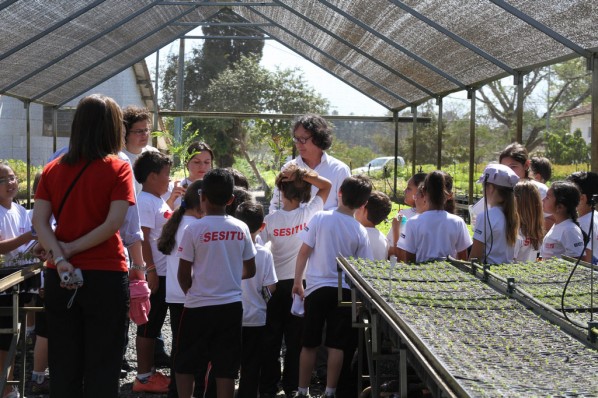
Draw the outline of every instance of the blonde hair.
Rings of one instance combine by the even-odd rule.
[[[524,238],[529,239],[534,250],[538,250],[543,240],[544,234],[543,224],[544,220],[541,196],[538,189],[535,184],[528,180],[521,180],[514,188],[514,192],[517,204],[517,210],[519,215],[521,232]]]

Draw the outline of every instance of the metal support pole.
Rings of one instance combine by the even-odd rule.
[[[437,98],[438,112],[438,126],[437,157],[437,169],[440,170],[442,169],[442,138],[444,128],[443,123],[443,101],[441,97]]]
[[[398,111],[394,110],[393,112],[394,134],[394,157],[395,155],[394,164],[394,172],[393,195],[393,199],[397,201],[397,170],[398,166],[397,162],[398,152],[398,142],[399,124]]]
[[[515,82],[517,89],[517,96],[516,119],[516,142],[523,143],[523,99],[524,92],[523,87],[523,74],[519,71],[515,76]]]
[[[159,128],[158,120],[159,116],[159,108],[158,104],[159,90],[159,70],[160,64],[159,49],[156,52],[155,72],[154,93],[154,111],[153,130],[158,132]]]
[[[413,119],[413,123],[412,152],[412,160],[413,158],[412,167],[412,174],[413,176],[416,172],[416,144],[417,122],[417,106],[411,106],[411,111]]]
[[[54,154],[57,150],[57,144],[58,124],[58,107],[56,106],[52,108],[52,118],[53,138],[53,152]]]
[[[177,85],[176,105],[176,110],[181,111],[183,107],[184,74],[185,52],[185,39],[181,37],[180,41],[178,62]],[[175,142],[179,145],[182,141],[182,117],[177,117],[175,120]]]
[[[468,100],[469,98],[471,103],[470,116],[470,144],[469,171],[468,200],[468,204],[473,204],[473,195],[474,171],[475,161],[475,131],[476,123],[475,125],[476,113],[476,105],[475,88],[468,89]]]
[[[24,104],[26,111],[26,149],[27,179],[27,208],[30,209],[31,207],[31,170],[30,172],[31,164],[31,131],[30,108],[30,102],[26,101]]]
[[[592,90],[591,123],[591,171],[598,172],[598,53],[594,53],[591,59],[592,75]]]

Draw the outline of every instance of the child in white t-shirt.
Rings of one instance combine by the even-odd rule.
[[[255,243],[255,239],[260,231],[265,227],[263,207],[257,203],[250,201],[241,204],[236,210],[235,217],[247,224],[257,251],[255,259],[256,272],[254,278],[242,280],[243,316],[241,367],[237,398],[254,398],[258,396],[258,389],[263,357],[263,347],[267,306],[266,301],[275,290],[277,279],[272,254],[266,247]]]
[[[201,209],[200,193],[202,185],[202,180],[197,180],[192,183],[188,183],[184,196],[181,198],[179,207],[175,210],[164,226],[158,242],[158,248],[166,257],[167,266],[165,300],[169,307],[172,336],[172,352],[176,352],[179,326],[183,311],[185,299],[185,295],[180,286],[177,278],[179,265],[179,258],[176,254],[176,250],[180,245],[186,227],[204,215]],[[199,395],[206,387],[205,382],[215,384],[215,380],[206,380],[206,369],[197,373],[195,380],[195,397]],[[169,387],[169,396],[178,396],[174,372],[171,372],[171,381]]]
[[[389,256],[394,255],[400,259],[401,255],[397,246],[398,240],[400,239],[401,229],[406,223],[406,221],[417,214],[415,203],[415,196],[417,193],[418,188],[425,178],[426,173],[416,173],[408,180],[407,185],[404,191],[404,203],[410,207],[406,209],[400,209],[396,217],[393,217],[392,226],[387,235],[389,251]]]
[[[166,393],[170,382],[169,378],[154,369],[154,350],[155,340],[160,334],[168,308],[165,299],[167,265],[165,255],[158,250],[157,243],[163,227],[172,213],[171,209],[161,196],[168,191],[170,169],[173,161],[162,153],[155,151],[146,151],[141,154],[136,161],[133,168],[136,180],[142,184],[142,188],[137,197],[137,203],[141,228],[143,232],[142,251],[146,268],[148,285],[152,293],[150,297],[151,308],[148,317],[148,322],[137,327],[136,343],[138,364],[138,373],[133,385],[133,392],[139,392]]]
[[[299,239],[298,234],[318,211],[322,211],[331,189],[330,181],[311,170],[304,169],[291,164],[279,173],[275,182],[281,197],[281,209],[265,217],[265,227],[260,235],[263,242],[270,245],[278,278],[277,287],[268,303],[268,312],[264,343],[263,362],[260,385],[260,394],[277,395],[279,383],[288,395],[297,390],[299,370],[299,356],[301,348],[301,333],[304,319],[291,314],[292,292],[297,254],[303,242]],[[285,342],[286,349],[283,361],[284,370],[282,374],[279,360],[283,338]],[[311,195],[312,185],[317,188],[316,195]]]
[[[226,205],[232,202],[234,183],[232,175],[224,169],[211,169],[203,178],[201,201],[205,216],[187,226],[177,253],[180,258],[178,273],[179,284],[185,295],[184,311],[180,322],[179,337],[174,363],[179,396],[186,397],[192,396],[194,384],[194,375],[210,361],[216,380],[218,396],[233,396],[235,379],[238,373],[241,356],[242,322],[243,314],[241,281],[256,275],[255,260],[256,251],[246,224],[226,214]]]
[[[536,185],[528,180],[520,180],[514,188],[514,192],[517,204],[517,211],[519,216],[520,226],[519,232],[514,252],[514,260],[517,262],[532,262],[537,260],[544,235],[544,217],[542,207],[542,202],[539,191]]]
[[[580,199],[580,191],[574,183],[566,181],[558,181],[553,183],[547,192],[546,196],[543,201],[543,206],[544,212],[552,214],[555,221],[552,227],[545,236],[543,242],[541,250],[541,255],[542,259],[547,259],[553,257],[561,257],[565,255],[576,258],[581,256],[583,261],[587,261],[591,260],[591,253],[584,249],[586,243],[584,234],[577,221],[577,209]]]
[[[474,229],[473,245],[469,257],[477,259],[484,264],[500,264],[512,262],[519,229],[519,220],[513,188],[520,179],[508,166],[497,164],[491,164],[486,167],[478,182],[483,184],[485,202],[487,207],[477,219]]]
[[[373,191],[370,195],[367,204],[359,208],[355,213],[355,217],[366,229],[372,250],[374,260],[386,260],[388,257],[388,242],[385,236],[375,227],[386,219],[391,210],[392,206],[390,198],[382,192],[378,191]]]
[[[579,206],[577,206],[578,216],[578,221],[581,228],[588,236],[589,240],[587,247],[592,254],[592,260],[593,264],[598,264],[598,212],[592,209],[592,200],[595,195],[598,195],[598,173],[592,172],[586,172],[580,171],[572,174],[565,180],[575,183],[580,190],[581,193]],[[592,224],[592,232],[590,235],[590,227]]]
[[[347,177],[342,183],[339,194],[339,206],[336,210],[318,212],[299,235],[303,242],[298,254],[292,293],[305,300],[305,314],[299,376],[298,397],[306,396],[316,358],[317,348],[321,345],[322,331],[326,322],[326,340],[324,344],[328,350],[327,384],[324,396],[334,396],[345,352],[352,352],[356,345],[356,335],[351,326],[351,315],[350,308],[337,306],[338,276],[336,258],[340,256],[372,259],[372,254],[366,229],[354,219],[354,212],[366,203],[370,195],[372,187],[371,181],[364,175]],[[343,277],[343,300],[350,300],[350,290]],[[306,288],[302,285],[305,271]]]
[[[10,166],[6,163],[0,163],[0,254],[4,255],[5,266],[20,265],[18,261],[20,255],[25,249],[28,243],[37,239],[32,233],[32,225],[26,209],[22,206],[14,202],[14,200],[18,192],[18,180]],[[0,373],[3,369],[8,352],[11,343],[12,335],[3,333],[0,337]],[[12,328],[12,316],[2,316],[0,319],[0,327],[5,328]],[[4,307],[12,305],[12,296],[10,294],[1,296],[0,301]],[[8,385],[1,396],[12,392],[12,388]],[[9,374],[9,380],[12,380],[12,374]]]
[[[463,219],[445,210],[445,206],[451,195],[446,187],[447,183],[445,173],[438,171],[433,171],[426,176],[423,185],[423,192],[428,206],[428,210],[411,220],[406,230],[405,243],[406,261],[411,262],[424,262],[450,256],[463,260],[467,258],[467,248],[471,245],[472,241],[465,223]]]

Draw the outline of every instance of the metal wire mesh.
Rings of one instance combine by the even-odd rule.
[[[598,365],[598,353],[566,334],[558,327],[541,318],[516,301],[505,297],[472,275],[464,272],[446,262],[415,265],[398,264],[392,269],[389,262],[371,262],[359,259],[350,259],[349,263],[359,274],[361,281],[376,293],[364,295],[363,300],[383,301],[394,310],[393,316],[401,319],[467,392],[471,396],[495,397],[500,396],[598,396],[598,382],[594,374]]]

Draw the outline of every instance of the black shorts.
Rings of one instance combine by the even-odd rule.
[[[216,378],[236,378],[239,370],[241,356],[242,324],[243,311],[241,302],[227,304],[194,308],[184,308],[180,323],[177,349],[174,358],[175,369],[177,373],[190,374],[195,374],[209,362],[212,361],[212,372]]]
[[[166,276],[159,276],[159,288],[155,293],[150,295],[150,301],[151,307],[148,316],[148,322],[142,325],[138,325],[137,330],[137,337],[156,338],[160,336],[162,327],[164,323],[168,308],[168,305],[165,300],[166,282]]]
[[[344,349],[351,346],[357,331],[352,329],[351,312],[351,307],[338,307],[338,288],[334,287],[322,287],[309,294],[305,299],[305,313],[302,346],[309,348],[314,348],[320,346],[322,338],[322,332],[325,324],[326,326],[326,340],[324,344],[327,348]],[[343,301],[350,301],[351,295],[349,289],[343,289]]]

